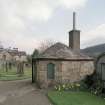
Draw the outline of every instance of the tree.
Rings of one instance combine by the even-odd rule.
[[[39,56],[39,52],[38,49],[35,49],[32,55],[33,58],[37,58]]]
[[[46,40],[40,43],[39,48],[38,48],[40,53],[43,53],[46,49],[55,44],[55,41],[48,39],[50,40]]]
[[[32,62],[32,56],[31,55],[27,55],[27,61],[30,65]]]
[[[17,73],[19,76],[23,76],[24,72],[24,62],[19,61],[18,63],[17,61]]]
[[[24,72],[24,60],[23,60],[21,55],[19,55],[16,60],[17,68],[17,73],[19,76],[23,76]]]

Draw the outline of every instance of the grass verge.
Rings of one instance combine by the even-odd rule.
[[[93,95],[87,92],[64,92],[52,91],[48,93],[48,97],[50,101],[51,101],[53,105],[105,105],[105,100],[100,97]]]
[[[22,76],[18,76],[16,72],[17,72],[16,69],[17,68],[12,68],[10,71],[9,69],[7,73],[6,71],[1,69],[0,72],[0,80],[5,81],[19,80],[31,78],[32,76],[32,72],[31,68],[24,68],[24,75]]]

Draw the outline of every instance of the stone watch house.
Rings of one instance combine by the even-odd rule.
[[[46,87],[51,86],[58,83],[63,83],[76,82],[81,80],[88,75],[91,75],[94,71],[94,63],[93,59],[88,56],[87,56],[80,52],[80,31],[75,29],[75,12],[73,15],[73,30],[69,32],[69,46],[63,44],[59,42],[53,45],[49,48],[44,51],[38,58],[33,58],[32,63],[32,80],[33,82],[37,82],[41,88],[48,88]]]

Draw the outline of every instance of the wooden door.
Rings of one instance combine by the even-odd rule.
[[[105,65],[104,62],[101,66],[101,70],[102,80],[104,80],[105,82]]]
[[[54,79],[55,75],[55,65],[51,63],[50,62],[47,66],[47,78],[50,79]]]

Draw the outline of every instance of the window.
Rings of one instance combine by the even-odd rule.
[[[6,60],[6,55],[3,55],[3,60]]]
[[[49,63],[47,66],[47,78],[50,79],[54,79],[55,75],[55,65],[53,63]]]

